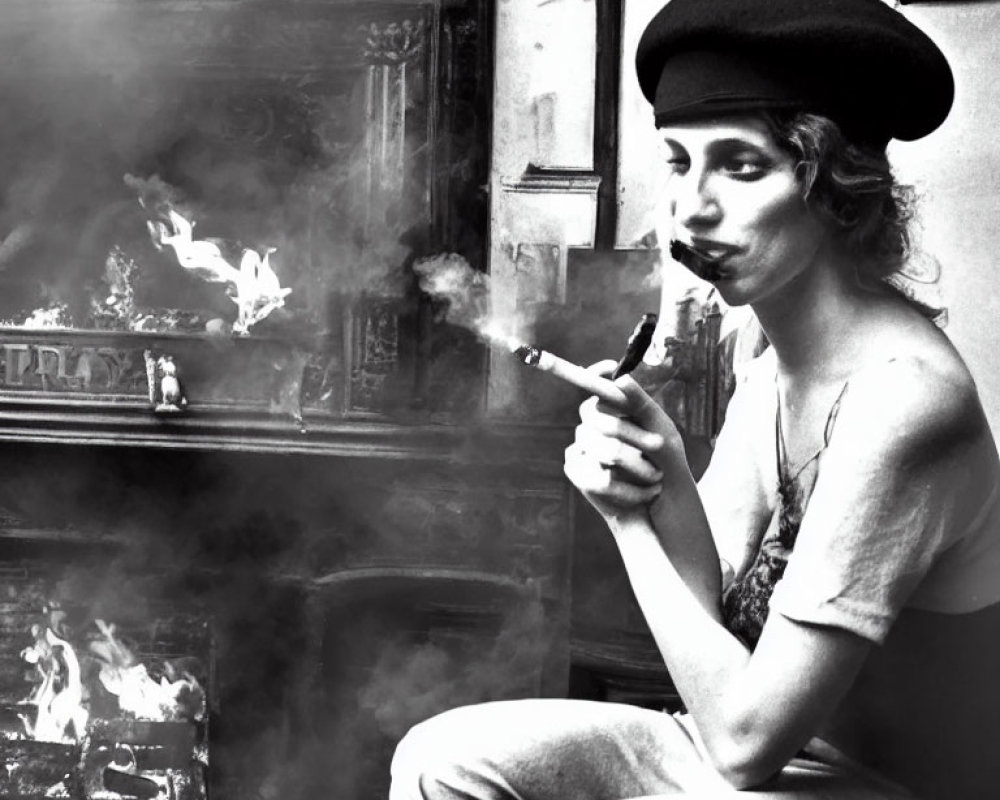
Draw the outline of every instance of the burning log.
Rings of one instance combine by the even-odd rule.
[[[185,662],[167,661],[157,681],[118,636],[113,625],[95,619],[99,636],[91,638],[78,657],[67,632],[64,639],[53,631],[65,629],[63,614],[49,613],[46,624],[32,625],[33,644],[21,651],[22,659],[33,666],[39,680],[23,706],[35,706],[36,714],[18,713],[25,727],[19,736],[0,743],[7,775],[0,769],[0,797],[13,799],[126,797],[137,798],[172,797],[181,800],[205,800],[204,768],[207,763],[204,692]],[[100,687],[116,697],[120,716],[104,717],[106,711],[90,713],[96,687],[91,685],[88,699],[81,680],[80,658],[98,662]]]
[[[77,797],[75,772],[81,749],[76,745],[31,741],[4,741],[0,746],[0,797],[11,798],[73,797]]]
[[[101,662],[99,680],[106,690],[117,697],[121,709],[141,719],[164,721],[203,718],[205,701],[204,691],[193,676],[186,674],[177,676],[165,675],[158,682],[150,676],[145,665],[138,662],[133,653],[117,638],[114,626],[102,620],[96,620],[96,625],[104,638],[90,642],[89,649]]]
[[[198,726],[190,722],[182,721],[163,721],[120,718],[116,719],[95,719],[90,722],[88,733],[92,744],[98,743],[112,745],[118,743],[141,746],[167,748],[180,753],[186,753],[189,760],[198,740]]]
[[[103,784],[105,789],[119,794],[137,798],[141,800],[150,800],[160,795],[160,785],[151,779],[121,771],[110,766],[103,769]]]
[[[203,769],[208,762],[199,756],[199,741],[204,732],[197,725],[185,722],[167,722],[118,718],[113,720],[93,719],[83,746],[82,777],[89,797],[98,797],[103,792],[114,792],[132,797],[176,797],[180,800],[205,800]]]

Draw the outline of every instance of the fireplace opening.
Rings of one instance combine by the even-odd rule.
[[[4,588],[0,610],[0,796],[23,799],[116,800],[132,798],[304,800],[317,795],[370,800],[386,796],[392,747],[410,726],[437,712],[469,702],[558,692],[567,668],[568,572],[564,488],[547,489],[528,468],[515,483],[506,467],[492,474],[465,467],[424,466],[418,479],[410,463],[304,457],[7,443],[0,453],[0,571]],[[79,667],[79,681],[71,686],[84,713],[61,713],[57,736],[34,736],[21,717],[37,712],[38,689],[48,677],[62,696],[71,667]],[[138,667],[177,704],[169,713],[116,702],[108,652],[119,652],[117,666]]]
[[[151,572],[141,575],[115,561],[121,554],[112,542],[90,542],[68,531],[32,528],[7,516],[0,552],[5,589],[0,632],[0,724],[4,770],[0,774],[0,795],[11,798],[170,797],[179,800],[203,800],[208,797],[209,725],[215,666],[210,616],[168,576]]]
[[[536,584],[488,573],[450,569],[377,566],[328,574],[309,588],[254,574],[237,564],[238,577],[154,568],[124,542],[90,540],[70,531],[32,528],[8,513],[0,540],[0,569],[6,586],[0,635],[0,752],[6,772],[0,772],[0,793],[4,798],[91,800],[138,798],[205,800],[210,797],[384,797],[392,748],[408,728],[430,715],[466,703],[536,694],[542,653],[551,644],[540,637],[545,609]]]

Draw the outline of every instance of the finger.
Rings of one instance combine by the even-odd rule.
[[[563,467],[567,477],[592,504],[610,506],[618,508],[630,508],[649,505],[661,493],[660,485],[644,487],[616,480],[607,469],[600,475],[587,470],[581,470],[578,466],[568,463]]]
[[[581,403],[578,408],[579,416],[583,419],[585,415],[589,415],[599,410],[600,399],[595,396],[590,396]]]
[[[640,456],[633,460],[608,466],[614,475],[625,482],[642,487],[658,487],[662,485],[664,474],[646,458]]]
[[[659,495],[662,489],[661,484],[642,486],[623,480],[619,472],[615,469],[603,467],[588,454],[581,455],[581,448],[577,445],[572,445],[566,449],[564,472],[571,482],[592,502],[608,504],[622,508],[648,504]]]
[[[606,359],[587,366],[588,371],[592,371],[603,377],[609,377],[614,371],[618,363],[610,359]]]
[[[633,377],[626,375],[616,380],[615,384],[627,397],[627,414],[646,430],[655,430],[666,425],[673,427],[672,423],[661,406],[645,391],[638,384]]]
[[[580,450],[580,454],[591,458],[603,467],[617,469],[622,473],[626,479],[641,485],[649,485],[662,481],[663,475],[640,450],[619,439],[605,436],[591,428],[581,424],[576,430],[575,440]]]
[[[630,419],[613,414],[605,413],[599,404],[587,402],[581,405],[580,410],[581,422],[587,427],[604,436],[616,438],[648,455],[659,451],[664,445],[663,435],[642,428]]]
[[[665,471],[671,471],[675,469],[686,469],[687,465],[682,436],[673,421],[661,406],[646,393],[631,376],[625,376],[615,381],[616,385],[626,396],[626,405],[629,415],[642,429],[659,434],[662,438],[663,446],[657,450],[645,451],[654,464]]]

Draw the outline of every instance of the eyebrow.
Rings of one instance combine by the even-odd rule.
[[[748,147],[756,150],[763,151],[768,149],[767,143],[758,142],[745,137],[736,136],[710,140],[707,144],[709,149]],[[687,149],[683,144],[675,139],[664,137],[663,142],[668,145],[678,147],[682,149]]]

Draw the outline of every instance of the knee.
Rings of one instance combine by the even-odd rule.
[[[422,727],[425,723],[420,723],[409,730],[397,744],[393,756],[390,769],[392,780],[392,785],[394,790],[399,786],[413,784],[419,775],[420,766],[424,760],[420,755],[425,749],[423,741]],[[410,797],[410,794],[401,794],[400,797]]]
[[[466,706],[444,712],[414,726],[398,744],[392,761],[390,800],[508,800],[517,794],[510,792],[503,766],[506,761],[503,750],[489,733],[496,706]]]
[[[437,716],[416,725],[407,732],[396,747],[391,764],[391,777],[390,800],[448,800],[459,796],[453,777],[459,766],[452,753],[452,749],[444,733],[442,722]]]

